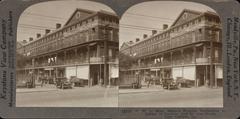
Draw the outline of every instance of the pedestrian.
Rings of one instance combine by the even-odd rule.
[[[152,80],[150,75],[147,76],[148,83],[147,87],[149,88],[149,86],[152,81],[150,80]]]
[[[43,87],[44,83],[44,78],[41,76],[40,75],[41,87]]]

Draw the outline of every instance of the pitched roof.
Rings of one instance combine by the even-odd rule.
[[[97,12],[95,11],[89,10],[78,8],[77,8],[70,17],[67,21],[64,26],[58,29],[54,30],[46,35],[43,36],[43,37],[37,38],[37,39],[30,42],[23,44],[26,45],[27,45],[33,42],[35,42],[40,39],[43,39],[41,38],[48,36],[64,29],[64,28],[76,23],[80,21],[81,20],[83,20],[96,15],[99,13],[101,13],[114,16],[119,17],[115,14],[107,11],[101,10]],[[83,18],[75,20],[76,21],[71,22],[71,21],[74,16],[78,11],[88,13],[89,15]]]
[[[97,12],[90,10],[89,10],[78,8],[72,13],[72,14],[65,24],[64,26],[68,25],[73,18],[76,14],[77,12],[89,14],[93,14]]]
[[[179,15],[176,20],[175,20],[171,26],[171,27],[181,23],[184,22],[184,19],[190,19],[199,15],[203,13],[201,12],[193,10],[185,9],[179,14]],[[184,15],[184,14],[189,14],[185,16]],[[188,18],[183,18],[186,17]]]
[[[130,42],[125,42],[121,45],[120,49],[125,49],[133,45],[135,43],[128,41]]]

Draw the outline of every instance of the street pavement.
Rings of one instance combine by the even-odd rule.
[[[16,91],[18,93],[26,93],[41,92],[54,91],[58,90],[55,85],[47,84],[42,87],[40,86],[36,86],[35,88],[17,88]]]
[[[119,94],[123,94],[136,93],[149,93],[163,91],[162,87],[160,86],[150,86],[149,88],[146,86],[143,87],[138,89],[131,89],[133,88],[129,89],[121,89],[119,90]]]
[[[199,87],[197,88],[193,87],[191,88],[183,88],[175,90],[172,90],[160,89],[152,91],[147,91],[147,94],[146,91],[148,89],[140,89],[134,93],[134,92],[128,89],[121,89],[119,95],[119,100],[118,98],[119,103],[119,107],[223,107],[223,88],[219,88],[213,89],[205,87]]]
[[[95,86],[93,87],[75,87],[72,89],[57,89],[56,87],[52,87],[52,89],[49,87],[42,87],[34,89],[17,89],[16,100],[16,106],[19,107],[117,107],[118,105],[118,91],[117,87],[113,87],[107,88],[99,86]]]
[[[156,87],[152,86],[150,88],[144,87],[140,89],[120,89],[119,91],[117,87],[113,87],[107,88],[99,86],[87,87],[75,87],[72,89],[58,89],[53,86],[46,86],[42,87],[38,87],[31,89],[17,89],[16,100],[16,106],[19,107],[223,107],[223,88],[217,88],[213,89],[205,87],[201,87],[197,88],[194,87],[190,88],[182,88],[175,90],[167,90],[160,87]]]

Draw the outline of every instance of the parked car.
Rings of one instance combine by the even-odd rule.
[[[137,82],[133,82],[135,83],[132,83],[132,88],[134,89],[138,89],[142,87],[143,86],[139,83]]]
[[[27,86],[27,81],[25,80],[19,80],[21,81],[17,81],[16,86],[18,88],[26,88]]]
[[[78,78],[76,76],[72,76],[70,79],[72,83],[73,83],[75,87],[84,87],[84,79]]]
[[[163,78],[162,83],[163,88],[166,89],[170,90],[171,89],[177,89],[178,88],[178,84],[175,82],[173,78]]]
[[[140,80],[139,75],[137,79],[136,77],[136,79],[132,84],[132,88],[134,89],[138,89],[142,87],[141,82],[141,78]]]
[[[72,88],[72,82],[65,77],[60,77],[56,78],[56,87],[62,89],[68,88]]]
[[[194,85],[194,81],[187,79],[186,79],[182,77],[177,77],[176,82],[178,83],[179,87],[184,87],[188,88],[193,86]]]

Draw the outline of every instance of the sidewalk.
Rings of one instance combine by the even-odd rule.
[[[18,93],[26,93],[41,92],[56,91],[71,91],[82,90],[86,91],[95,90],[106,90],[106,89],[110,90],[114,89],[118,90],[118,87],[116,86],[107,87],[101,86],[97,86],[99,85],[88,87],[89,86],[79,87],[73,87],[73,88],[69,90],[67,89],[65,90],[56,88],[56,86],[52,84],[45,84],[42,88],[41,86],[37,86],[34,88],[17,88],[16,91]]]
[[[44,87],[38,86],[37,86],[34,88],[18,88],[16,89],[16,93],[25,93],[40,92],[55,91],[57,91],[57,89],[55,85],[47,85],[49,84],[42,86]]]
[[[119,90],[119,94],[123,94],[136,93],[145,93],[158,92],[163,91],[163,88],[160,86],[150,86],[149,88],[147,87],[143,87],[139,89],[121,89]]]

